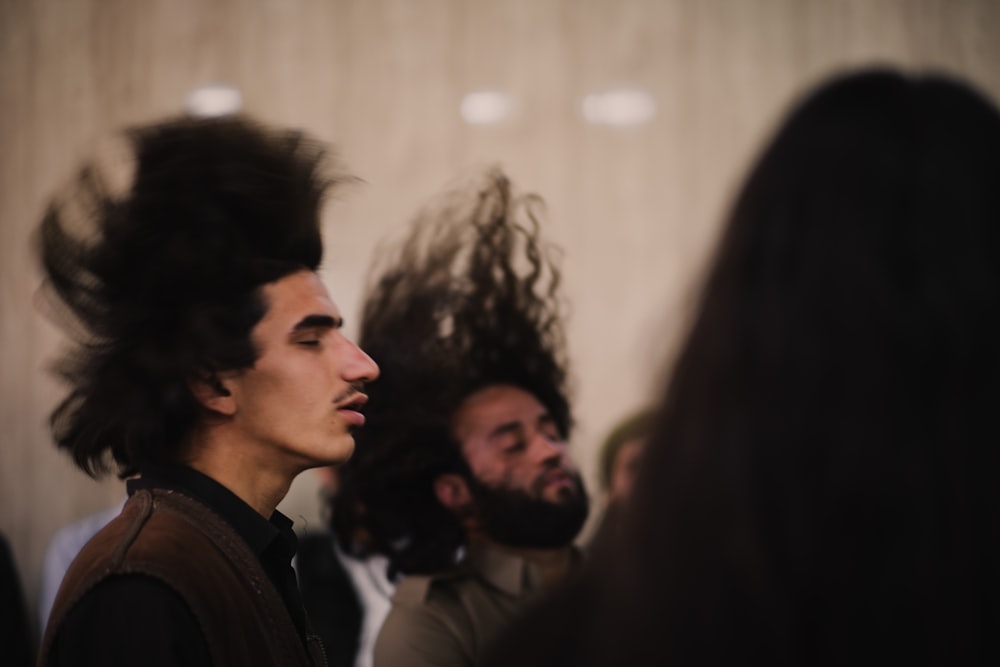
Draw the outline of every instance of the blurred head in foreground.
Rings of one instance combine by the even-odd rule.
[[[926,664],[996,663],[998,650],[993,635],[1000,622],[1000,521],[996,406],[1000,397],[1000,117],[993,104],[966,84],[941,76],[907,76],[879,70],[852,74],[821,85],[794,109],[760,157],[735,202],[703,292],[693,328],[672,375],[639,477],[624,544],[595,565],[593,576],[548,608],[548,618],[578,638],[561,644],[542,635],[560,633],[536,619],[521,628],[526,652],[558,663],[568,646],[582,664],[704,664],[835,665],[869,661]]]

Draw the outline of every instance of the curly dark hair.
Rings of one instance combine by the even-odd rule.
[[[496,168],[473,188],[458,189],[418,216],[411,236],[375,268],[363,310],[359,342],[379,362],[383,374],[370,386],[366,426],[358,433],[354,458],[340,469],[340,495],[334,511],[334,527],[338,524],[336,507],[365,509],[360,519],[375,538],[375,548],[389,555],[394,570],[406,573],[434,572],[452,564],[465,539],[459,521],[435,499],[432,480],[445,472],[470,473],[451,432],[451,418],[465,397],[478,389],[493,384],[511,384],[531,392],[551,412],[562,434],[568,437],[573,422],[568,399],[562,304],[558,296],[560,277],[552,249],[539,239],[538,211],[542,201],[535,195],[513,197],[509,180]],[[359,503],[340,502],[340,498],[358,498]]]
[[[251,367],[257,355],[249,334],[267,310],[258,288],[297,270],[318,268],[323,250],[319,213],[325,192],[334,180],[325,174],[326,150],[297,131],[271,131],[246,118],[200,120],[184,118],[132,129],[125,134],[136,159],[134,175],[127,193],[113,195],[101,171],[92,165],[85,167],[67,192],[50,203],[37,234],[38,251],[47,278],[42,288],[54,315],[77,344],[54,367],[71,389],[52,414],[51,423],[57,446],[70,452],[76,464],[93,477],[109,471],[109,452],[122,476],[134,474],[143,464],[175,460],[179,446],[199,418],[199,408],[187,385],[192,378],[212,379],[218,371]]]

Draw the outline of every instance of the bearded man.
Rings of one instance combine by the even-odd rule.
[[[411,235],[382,269],[378,263],[365,303],[359,343],[380,359],[383,380],[370,386],[366,432],[359,434],[358,458],[341,469],[341,479],[362,502],[366,527],[374,539],[374,548],[388,555],[393,573],[403,575],[375,647],[374,666],[474,665],[485,647],[538,592],[563,579],[580,564],[573,542],[588,515],[588,497],[567,448],[572,421],[567,392],[558,269],[538,233],[539,197],[514,197],[505,175],[493,169],[475,187],[458,189],[419,216]]]

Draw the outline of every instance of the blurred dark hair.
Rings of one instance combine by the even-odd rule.
[[[1000,624],[997,411],[1000,384],[1000,113],[970,86],[941,76],[908,77],[889,71],[865,71],[832,81],[811,94],[788,118],[749,176],[726,227],[694,324],[676,367],[640,474],[624,543],[604,553],[588,580],[546,612],[573,629],[584,664],[702,664],[837,665],[864,662],[903,664],[997,664],[995,630]],[[558,643],[536,631],[528,638],[541,665]],[[522,627],[545,627],[537,615]]]
[[[127,133],[135,160],[134,177],[126,194],[113,195],[96,166],[85,167],[69,192],[49,206],[40,226],[37,240],[51,312],[77,343],[57,364],[57,372],[71,387],[68,395],[53,412],[51,421],[57,446],[69,451],[79,467],[94,476],[107,471],[109,451],[122,477],[135,473],[143,463],[175,460],[178,446],[199,418],[199,408],[187,385],[192,378],[211,379],[217,371],[250,367],[257,356],[249,334],[268,308],[257,288],[300,269],[317,269],[323,252],[319,212],[329,180],[323,173],[325,150],[298,132],[273,132],[247,119],[230,118],[209,120],[179,119],[134,129]]]
[[[561,302],[558,297],[559,275],[550,248],[539,239],[537,211],[542,202],[535,196],[514,197],[508,179],[498,170],[491,170],[473,187],[458,188],[420,214],[408,239],[376,266],[364,305],[359,342],[381,365],[381,377],[369,386],[365,428],[358,432],[354,457],[340,469],[341,494],[359,497],[377,549],[390,557],[394,570],[406,573],[434,572],[451,565],[465,540],[459,521],[437,501],[433,489],[433,478],[448,472],[471,474],[451,433],[451,416],[470,393],[492,384],[512,384],[532,393],[551,412],[561,433],[568,437],[572,422],[567,394]]]

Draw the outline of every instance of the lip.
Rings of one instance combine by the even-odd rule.
[[[347,422],[355,426],[363,426],[365,423],[365,415],[359,410],[367,403],[368,397],[364,394],[359,392],[354,394],[347,400],[338,405],[336,409]]]

